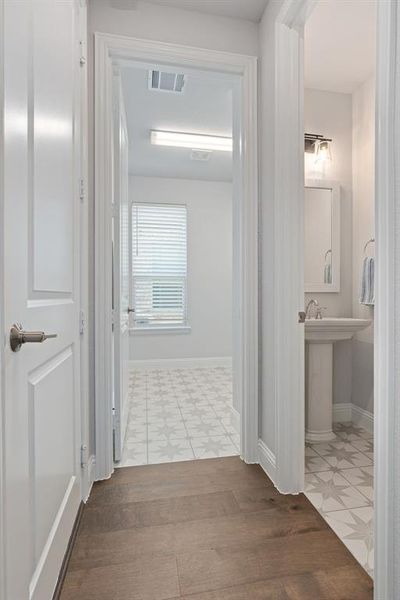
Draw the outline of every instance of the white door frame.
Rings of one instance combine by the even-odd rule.
[[[239,293],[240,317],[238,324],[238,336],[241,341],[239,365],[241,429],[241,456],[247,462],[257,462],[258,420],[258,175],[257,152],[257,58],[249,56],[209,50],[108,34],[96,33],[95,38],[95,308],[95,350],[96,476],[100,480],[109,477],[113,470],[111,404],[112,400],[111,377],[111,219],[112,175],[110,171],[112,146],[111,141],[112,127],[111,118],[112,60],[125,59],[152,64],[168,64],[222,73],[239,75],[241,80],[241,106],[242,184],[240,208],[241,218],[241,228],[239,232]]]
[[[275,25],[275,104],[274,125],[275,129],[274,194],[274,286],[275,392],[275,430],[276,440],[274,481],[281,493],[300,493],[304,488],[305,403],[304,398],[304,324],[298,323],[298,312],[304,310],[304,260],[303,256],[304,186],[304,141],[303,108],[304,83],[303,72],[303,34],[304,24],[316,0],[285,0],[276,18]]]
[[[4,413],[4,344],[0,344],[0,600],[5,600],[5,573],[4,524],[4,512],[2,508],[4,505],[4,458],[5,454],[4,449],[5,432]],[[0,0],[0,105],[1,109],[0,116],[0,153],[4,155],[4,77],[4,3]],[[3,162],[1,159],[0,164],[0,290],[4,290],[4,189]],[[5,332],[4,321],[4,292],[2,291],[0,299],[0,331]]]
[[[400,387],[400,240],[400,96],[398,91],[400,87],[400,0],[378,2],[377,51],[376,164],[376,256],[377,264],[375,326],[375,412],[375,538],[374,597],[378,600],[391,600],[400,597],[400,575],[398,569],[400,554],[400,479],[399,466],[400,446],[400,411],[398,398]],[[303,87],[303,33],[305,23],[316,0],[285,0],[276,22],[277,52],[275,64],[277,79],[275,128],[279,132],[275,164],[276,194],[284,192],[280,199],[282,210],[279,219],[291,218],[287,212],[290,189],[297,198],[302,198],[304,181],[303,176],[304,149],[303,142],[303,107],[300,92]],[[300,406],[295,393],[277,406],[277,431],[278,441],[276,481],[281,490],[302,491],[304,439],[304,405]],[[284,304],[283,310],[294,312],[299,301],[300,283],[283,293],[278,283],[276,290]],[[291,366],[299,360],[299,349],[296,343],[285,347],[289,356],[278,358],[277,379],[288,373],[288,359]],[[292,378],[293,390],[299,385],[301,375],[296,371]],[[295,257],[291,256],[292,272],[302,269]],[[282,250],[287,261],[288,253],[276,239],[277,257]],[[281,173],[286,173],[288,181],[278,179]]]
[[[375,173],[376,257],[377,265],[374,354],[375,371],[374,402],[375,476],[375,578],[375,599],[380,600],[390,600],[400,597],[400,576],[399,569],[400,547],[400,477],[399,468],[400,446],[400,418],[399,401],[400,379],[400,330],[399,326],[400,302],[400,157],[399,152],[400,120],[400,99],[399,95],[400,83],[400,0],[391,0],[391,2],[378,2],[378,42],[376,88],[376,160]]]

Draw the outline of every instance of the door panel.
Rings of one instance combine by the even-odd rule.
[[[11,325],[19,321],[26,330],[39,330],[58,335],[41,343],[24,344],[18,353],[12,352],[8,342],[5,351],[5,502],[6,600],[47,600],[51,598],[81,498],[80,485],[79,312],[79,218],[79,187],[75,134],[78,115],[77,86],[79,65],[77,32],[79,9],[75,0],[25,0],[4,3],[4,72],[5,94],[4,180],[5,264],[4,310],[7,342]]]
[[[71,118],[74,102],[74,71],[71,67],[74,56],[74,15],[69,1],[54,3],[42,1],[35,3],[33,14],[33,84],[30,96],[30,110],[34,112],[32,142],[34,146],[32,156],[33,212],[33,287],[33,291],[50,291],[68,293],[72,293],[73,243],[73,212],[74,206],[71,200],[74,182],[71,177],[73,166],[74,124]],[[47,260],[50,252],[54,260]],[[51,170],[47,167],[51,164]]]

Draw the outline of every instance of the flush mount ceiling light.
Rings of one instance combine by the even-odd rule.
[[[305,153],[313,153],[315,156],[315,162],[320,162],[328,160],[331,160],[331,154],[330,145],[333,139],[326,138],[321,135],[311,134],[305,133]]]
[[[215,151],[232,152],[233,145],[232,138],[226,137],[198,134],[168,131],[150,130],[150,140],[152,145],[186,148],[194,150],[202,150]]]

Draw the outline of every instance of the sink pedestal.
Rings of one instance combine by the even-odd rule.
[[[323,442],[330,441],[336,438],[332,430],[333,418],[332,402],[333,392],[333,348],[334,342],[342,340],[350,340],[354,334],[364,329],[370,325],[370,320],[346,318],[325,318],[321,320],[311,319],[305,321],[306,362],[306,442]]]
[[[332,430],[333,368],[333,343],[308,343],[306,346],[306,441],[314,443],[334,440],[336,437]]]

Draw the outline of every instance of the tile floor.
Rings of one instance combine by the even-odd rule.
[[[369,574],[373,577],[373,434],[350,423],[336,423],[334,429],[338,439],[328,443],[307,444],[305,456],[306,472],[305,479],[306,483],[305,494],[335,532]]]
[[[130,377],[130,399],[128,423],[122,459],[118,466],[122,467],[228,456],[239,454],[239,437],[231,422],[232,384],[232,370],[224,367],[210,368],[160,369],[134,370]]]

